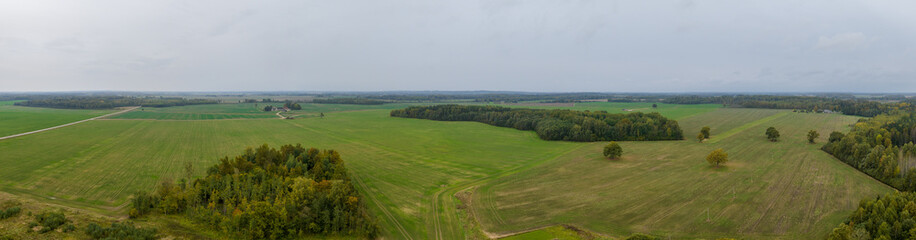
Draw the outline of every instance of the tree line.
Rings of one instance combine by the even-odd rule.
[[[36,99],[20,102],[16,102],[15,105],[22,106],[70,109],[106,109],[118,107],[133,106],[156,107],[163,107],[206,104],[218,104],[217,100],[193,99],[189,99],[174,97],[136,97],[114,96],[93,96],[89,97],[79,96],[69,96],[65,97],[60,97]]]
[[[909,111],[916,110],[911,102],[907,101],[892,103],[886,103],[875,101],[871,101],[864,99],[831,97],[813,96],[785,96],[763,95],[738,95],[734,96],[674,96],[666,98],[661,102],[675,104],[710,104],[710,103],[749,108],[790,109],[797,109],[809,111],[820,112],[827,110],[838,112],[848,115],[852,115],[868,117],[873,117],[882,114],[890,113],[898,110]]]
[[[387,102],[385,101],[372,99],[362,98],[337,98],[319,99],[317,98],[312,100],[313,103],[334,104],[345,104],[368,105],[381,105]]]
[[[197,222],[211,226],[237,237],[252,239],[281,239],[315,235],[342,235],[375,238],[378,233],[378,225],[367,209],[364,198],[356,191],[338,152],[331,150],[306,149],[298,145],[282,145],[279,150],[263,145],[257,148],[247,148],[243,154],[232,158],[224,157],[215,165],[209,168],[205,177],[189,181],[192,172],[190,164],[186,168],[188,177],[177,182],[163,181],[154,192],[139,192],[131,200],[129,216],[135,218],[151,213],[172,214],[182,214]]]
[[[908,160],[916,155],[916,148],[913,143],[916,139],[916,113],[895,115],[882,115],[869,119],[863,119],[855,124],[849,133],[834,132],[830,134],[828,142],[822,149],[855,168],[891,186],[904,191],[916,191],[916,166],[909,166]],[[901,164],[900,159],[906,160]]]
[[[646,113],[636,112],[625,114],[612,114],[605,111],[581,111],[511,108],[496,106],[462,105],[415,106],[391,111],[390,116],[395,117],[414,118],[447,121],[474,121],[502,127],[509,127],[521,130],[534,130],[541,139],[548,140],[587,141],[630,141],[679,140],[683,139],[682,132],[676,120],[670,120],[657,113]]]

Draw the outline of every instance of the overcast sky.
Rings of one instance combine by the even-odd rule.
[[[94,90],[163,91],[253,91],[276,90],[309,91],[449,90],[578,91],[605,92],[768,91],[916,92],[916,1],[781,0],[743,1],[664,0],[660,1],[592,1],[482,0],[432,1],[426,0],[220,1],[80,1],[0,0],[0,91],[69,91]]]

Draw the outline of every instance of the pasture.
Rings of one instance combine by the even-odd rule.
[[[814,239],[823,237],[853,211],[862,197],[885,193],[893,190],[817,149],[822,144],[807,144],[805,135],[811,128],[820,132],[845,131],[857,118],[843,115],[793,113],[783,110],[747,109],[720,109],[680,120],[687,136],[695,135],[703,125],[713,128],[711,141],[699,143],[695,140],[659,142],[621,142],[625,154],[621,160],[608,160],[601,155],[602,143],[593,143],[561,157],[556,161],[516,174],[499,178],[479,187],[474,195],[473,208],[484,230],[497,233],[522,231],[533,227],[568,224],[616,237],[624,237],[634,233],[649,233],[665,237],[682,238],[716,238],[721,237]],[[722,168],[710,167],[704,157],[715,148],[723,148],[729,155],[729,162]],[[782,134],[781,140],[775,143],[765,140],[764,129],[774,125]]]
[[[103,115],[109,113],[115,112],[115,110],[80,110],[58,109],[40,108],[16,106],[12,104],[18,101],[0,101],[0,136],[5,136],[37,130],[77,121]]]
[[[825,136],[833,129],[841,130],[857,118],[839,115],[786,113],[778,110],[724,109],[714,105],[660,105],[658,111],[679,121],[687,136],[695,135],[702,125],[713,127],[712,141],[723,133],[739,129],[715,143],[699,143],[695,141],[623,142],[624,160],[608,161],[600,157],[602,143],[580,143],[539,140],[533,132],[491,126],[474,122],[448,122],[388,117],[389,110],[413,104],[358,105],[302,104],[301,117],[293,120],[278,120],[274,112],[262,112],[253,104],[218,104],[146,109],[116,116],[0,142],[0,190],[44,202],[80,208],[106,215],[122,216],[129,197],[137,190],[149,190],[160,180],[180,178],[185,162],[191,162],[198,177],[220,157],[238,155],[244,147],[268,144],[275,146],[288,143],[340,151],[360,191],[366,195],[387,239],[459,239],[475,234],[464,227],[455,193],[474,188],[472,209],[483,230],[496,233],[510,233],[559,224],[569,224],[601,234],[623,236],[636,232],[689,237],[748,236],[752,238],[821,236],[845,217],[861,197],[890,190],[817,149],[818,145],[805,145],[804,132],[816,128]],[[611,110],[621,108],[652,112],[651,103],[581,103],[573,107],[580,110]],[[706,153],[723,146],[732,158],[724,169],[709,169],[704,159]],[[772,125],[784,132],[780,143],[765,142],[762,128]],[[557,227],[529,234],[540,236],[575,237]],[[705,209],[710,208],[711,222],[705,222]],[[221,115],[213,120],[200,114]],[[326,118],[312,117],[323,112]]]

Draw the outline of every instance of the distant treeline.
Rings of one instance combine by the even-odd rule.
[[[863,119],[856,123],[851,131],[847,134],[836,132],[831,133],[828,142],[822,149],[863,172],[891,186],[904,191],[916,191],[916,165],[913,161],[916,156],[916,147],[913,143],[916,139],[916,113],[892,115],[882,115],[869,119]]]
[[[104,109],[129,106],[162,107],[207,104],[215,104],[219,102],[215,100],[193,99],[189,99],[173,97],[138,97],[108,96],[86,97],[70,96],[72,97],[58,97],[52,98],[36,99],[15,103],[15,105],[23,106],[38,107],[73,109]]]
[[[819,112],[824,110],[828,110],[849,115],[872,117],[897,110],[914,110],[913,105],[907,102],[897,103],[885,103],[861,99],[847,98],[818,97],[814,96],[785,96],[763,95],[740,95],[736,96],[674,96],[663,99],[663,102],[673,104],[707,104],[711,103],[750,108],[789,109],[796,109],[809,110]]]
[[[829,234],[827,239],[832,240],[873,239],[913,239],[916,235],[916,200],[916,193],[910,192],[892,192],[883,196],[869,197],[861,201],[855,211],[842,223]]]
[[[385,101],[377,100],[373,99],[361,98],[331,98],[327,99],[313,99],[311,103],[334,104],[347,104],[368,105],[381,105],[387,102]]]
[[[546,102],[578,102],[583,100],[606,99],[611,102],[638,102],[657,101],[664,97],[673,95],[653,94],[629,94],[607,93],[522,93],[500,92],[469,92],[465,93],[446,92],[442,93],[413,93],[391,94],[370,94],[370,93],[342,95],[317,95],[320,97],[335,97],[344,96],[361,98],[382,100],[390,102],[394,101],[401,102],[442,102],[446,101],[485,102],[516,103],[525,101]]]
[[[205,177],[188,182],[183,179],[177,183],[165,181],[152,193],[140,192],[131,200],[130,216],[134,218],[153,212],[165,214],[181,214],[191,219],[235,236],[251,239],[285,239],[324,234],[358,236],[364,238],[375,238],[378,233],[378,226],[366,207],[365,200],[354,187],[338,152],[331,150],[320,151],[314,148],[307,149],[297,144],[281,146],[279,150],[264,145],[255,149],[249,148],[240,156],[220,159],[218,164],[209,168]],[[192,171],[187,165],[186,170],[189,179]]]
[[[521,130],[534,130],[540,138],[547,140],[584,141],[608,141],[683,140],[682,131],[676,121],[668,119],[657,113],[645,113],[637,112],[625,114],[613,114],[602,111],[591,112],[586,111],[532,109],[510,108],[495,106],[457,105],[437,105],[435,106],[417,106],[391,111],[390,115],[395,117],[415,118],[448,121],[474,121],[502,127],[509,127]]]

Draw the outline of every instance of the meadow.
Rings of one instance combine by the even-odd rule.
[[[474,122],[448,122],[388,117],[389,109],[400,108],[411,104],[359,105],[303,104],[302,116],[293,120],[278,120],[274,112],[261,112],[252,104],[220,104],[144,109],[143,117],[134,112],[0,142],[0,190],[48,203],[80,208],[104,215],[122,216],[129,197],[138,190],[149,190],[160,180],[180,178],[185,162],[191,162],[198,177],[220,157],[238,155],[245,147],[269,144],[274,147],[289,143],[338,150],[381,224],[387,239],[459,239],[476,235],[456,208],[460,203],[455,194],[474,189],[472,209],[482,229],[497,233],[515,233],[529,229],[568,223],[601,234],[620,237],[635,232],[705,237],[738,235],[756,237],[819,236],[841,221],[861,197],[890,190],[817,149],[818,145],[805,145],[802,130],[819,129],[824,137],[833,129],[842,129],[857,118],[825,114],[789,114],[776,110],[718,108],[713,105],[660,105],[658,111],[680,121],[687,137],[705,125],[712,126],[714,136],[753,124],[715,143],[698,143],[694,141],[624,142],[624,160],[608,161],[599,156],[602,143],[578,143],[540,140],[533,132],[491,126]],[[581,103],[574,106],[585,111],[625,108],[652,112],[651,103]],[[719,146],[727,149],[733,159],[724,169],[710,169],[704,159],[706,153]],[[765,142],[762,128],[771,124],[784,131],[782,143]],[[228,117],[223,120],[207,120],[200,117],[166,117],[175,113],[255,116],[266,115],[270,117]],[[570,234],[557,228],[547,228],[532,235]],[[701,212],[711,210],[712,222],[702,222]],[[811,226],[788,226],[809,221]],[[777,116],[757,125],[752,122]],[[325,118],[313,117],[318,113],[325,113]],[[688,233],[692,227],[703,231]]]
[[[621,160],[608,160],[601,155],[602,143],[593,143],[561,157],[556,161],[522,172],[487,182],[474,192],[473,209],[485,231],[499,233],[523,231],[530,228],[560,224],[569,224],[614,237],[624,237],[634,233],[649,233],[664,237],[683,238],[707,238],[730,237],[750,239],[771,238],[814,239],[823,237],[854,210],[862,197],[891,192],[891,188],[848,166],[818,149],[821,144],[808,144],[805,136],[808,130],[814,129],[823,134],[833,131],[845,131],[858,118],[833,114],[810,114],[779,110],[725,108],[681,119],[680,124],[694,135],[703,125],[713,128],[711,140],[702,144],[695,140],[656,142],[621,142],[625,154]],[[722,168],[710,167],[704,157],[715,148],[723,148],[729,155],[730,161]],[[763,131],[771,125],[782,133],[781,141],[775,143],[767,141]]]
[[[263,108],[268,105],[280,107],[284,104],[280,102],[273,103],[250,103],[228,104],[194,105],[160,108],[152,108],[148,107],[135,111],[110,117],[110,119],[141,119],[164,120],[209,120],[232,119],[253,119],[278,118],[275,111],[269,112],[263,111]],[[322,113],[363,110],[380,109],[390,109],[403,108],[411,104],[358,105],[342,104],[301,104],[302,109],[283,113],[284,116],[305,117],[317,117]]]
[[[77,121],[103,115],[109,113],[116,112],[113,110],[80,110],[58,109],[39,108],[16,106],[12,105],[18,101],[0,101],[0,136],[5,136],[37,130]]]

